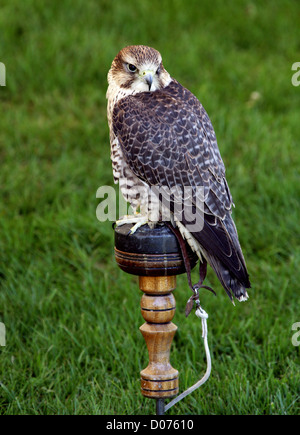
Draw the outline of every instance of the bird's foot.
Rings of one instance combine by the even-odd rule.
[[[116,227],[121,226],[127,224],[136,224],[130,229],[129,234],[130,235],[134,234],[137,230],[137,229],[146,224],[149,224],[147,216],[144,216],[139,213],[135,213],[134,215],[126,215],[116,221]]]
[[[120,218],[116,221],[116,226],[118,227],[127,224],[135,223],[142,217],[140,213],[134,213],[134,215],[125,215]]]

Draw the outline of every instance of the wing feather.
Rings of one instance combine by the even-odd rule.
[[[238,280],[239,284],[248,288],[250,284],[243,255],[239,244],[237,232],[231,216],[232,199],[225,176],[225,168],[218,147],[214,130],[209,118],[202,105],[192,93],[174,80],[166,88],[153,92],[145,92],[123,98],[115,106],[113,113],[113,131],[118,138],[126,161],[135,175],[151,186],[166,186],[170,189],[175,186],[191,186],[196,193],[196,186],[203,186],[205,203],[203,229],[193,232],[193,236],[199,243],[209,257],[216,258],[210,262],[214,268],[219,264],[218,276],[224,286],[224,277],[220,271],[222,267],[229,270],[230,280]],[[203,216],[194,204],[193,212]],[[232,287],[237,288],[238,284],[234,283]],[[183,217],[183,224],[187,223]],[[222,281],[219,275],[223,276]]]

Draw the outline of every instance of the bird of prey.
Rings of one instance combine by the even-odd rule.
[[[120,189],[126,201],[130,203],[135,215],[130,219],[129,215],[118,223],[132,222],[140,225],[151,222],[147,204],[150,188],[169,187],[168,205],[174,224],[202,262],[208,262],[232,301],[234,297],[240,301],[248,299],[247,288],[251,287],[245,262],[238,238],[237,230],[231,215],[233,202],[225,176],[225,168],[219,151],[213,126],[205,110],[197,98],[170,75],[163,66],[161,54],[153,48],[141,45],[124,47],[114,59],[108,74],[108,88],[107,93],[108,105],[107,112],[110,131],[111,155],[114,179],[115,183],[120,183]],[[171,188],[189,186],[192,192],[191,205],[186,207],[183,202],[183,212],[179,217],[175,215],[176,204],[182,201]],[[199,218],[200,226],[190,230],[188,225],[191,214]],[[196,201],[195,194],[198,186],[203,188],[200,201]],[[156,202],[162,202],[163,192]]]

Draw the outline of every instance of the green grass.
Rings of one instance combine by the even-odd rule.
[[[107,72],[116,53],[127,44],[148,44],[161,51],[166,69],[197,95],[212,119],[227,172],[227,177],[236,206],[234,214],[252,282],[249,302],[233,307],[211,270],[206,281],[217,291],[217,299],[206,292],[200,299],[209,315],[208,326],[213,368],[210,381],[170,410],[168,414],[300,414],[300,391],[299,348],[292,345],[292,324],[300,321],[299,302],[299,242],[300,88],[291,85],[292,64],[300,60],[300,48],[298,34],[300,6],[296,1],[281,0],[268,5],[262,1],[145,1],[36,1],[2,0],[0,8],[0,62],[5,63],[7,86],[0,88],[0,321],[6,324],[7,346],[0,348],[0,414],[154,414],[155,404],[140,395],[139,371],[147,365],[147,350],[138,328],[143,322],[139,308],[140,294],[136,278],[122,273],[114,262],[112,223],[101,223],[96,220],[97,187],[112,184],[105,95]],[[174,322],[179,326],[172,348],[171,362],[180,372],[180,391],[196,381],[206,370],[200,323],[194,315],[185,320],[184,307],[190,294],[185,276],[179,276],[176,292],[177,310]],[[253,92],[258,93],[259,99],[253,99]]]

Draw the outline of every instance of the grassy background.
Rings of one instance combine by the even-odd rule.
[[[7,328],[7,346],[0,348],[0,414],[154,414],[155,404],[140,395],[139,371],[147,365],[146,347],[138,328],[143,322],[139,307],[140,295],[136,278],[122,273],[114,263],[112,223],[98,223],[95,214],[97,204],[96,191],[99,186],[112,184],[105,95],[107,72],[116,53],[127,44],[147,44],[161,50],[166,70],[197,95],[212,119],[227,172],[227,177],[236,206],[234,214],[253,285],[249,302],[233,307],[211,270],[206,282],[217,290],[217,299],[205,292],[200,300],[210,316],[208,326],[213,368],[209,382],[170,410],[168,414],[300,414],[299,348],[292,345],[292,324],[299,321],[299,195],[300,87],[291,86],[292,64],[300,60],[299,25],[300,4],[296,1],[281,0],[268,5],[264,1],[178,0],[125,1],[33,0],[2,0],[0,8],[0,61],[6,64],[7,86],[0,88],[0,319]],[[177,302],[175,322],[179,328],[172,347],[172,363],[180,372],[181,392],[205,372],[205,361],[199,321],[192,315],[186,320],[184,316],[185,303],[190,295],[185,276],[180,276],[175,294]]]

